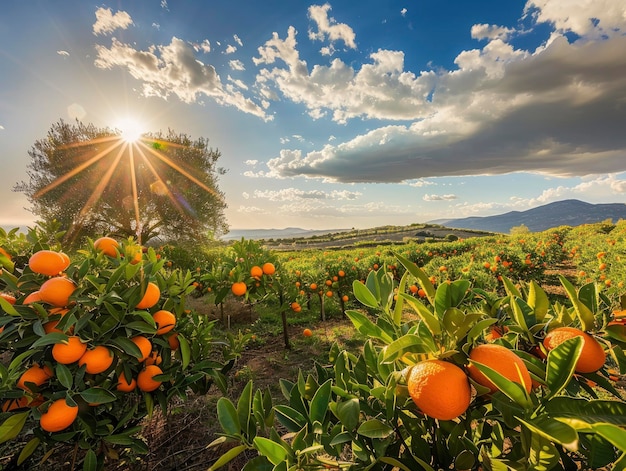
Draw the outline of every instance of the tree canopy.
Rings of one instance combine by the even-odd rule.
[[[178,134],[171,130],[166,134],[145,134],[136,142],[126,142],[118,131],[79,122],[70,124],[61,120],[51,126],[46,138],[37,140],[28,153],[31,159],[28,166],[29,182],[19,182],[13,190],[25,193],[32,205],[31,212],[46,222],[57,220],[67,232],[68,239],[74,241],[87,236],[93,237],[104,234],[122,237],[134,237],[143,243],[158,236],[165,241],[201,241],[227,232],[228,228],[224,213],[226,206],[224,195],[218,188],[218,178],[226,171],[216,165],[221,153],[209,147],[205,137],[193,140],[185,134]]]

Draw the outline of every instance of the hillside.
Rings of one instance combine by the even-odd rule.
[[[615,222],[621,219],[626,219],[626,204],[619,203],[607,204],[593,204],[573,199],[569,199],[548,204],[525,211],[512,211],[499,215],[484,217],[472,217],[456,219],[440,219],[428,222],[454,228],[458,228],[480,230],[492,232],[509,233],[512,228],[524,224],[531,232],[539,232],[563,225],[572,226],[599,222],[610,219]]]

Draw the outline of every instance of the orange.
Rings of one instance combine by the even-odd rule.
[[[73,281],[68,278],[60,276],[57,276],[49,279],[42,284],[39,290],[39,295],[42,301],[57,307],[63,307],[70,304],[70,297],[76,289],[76,286]]]
[[[9,294],[5,293],[0,293],[0,297],[2,298],[10,304],[14,305],[16,301],[16,298],[13,296]]]
[[[312,329],[306,328],[303,331],[303,336],[307,337],[311,337],[313,334],[311,330]]]
[[[137,360],[142,363],[150,354],[152,351],[152,344],[150,340],[144,336],[141,335],[131,338],[131,342],[135,343],[141,352],[141,357]]]
[[[16,399],[9,399],[4,402],[2,406],[2,412],[9,412],[31,406],[32,407],[31,403],[29,401],[29,396],[23,396]]]
[[[311,283],[310,288],[313,291],[317,290],[317,284],[315,283]]]
[[[149,365],[160,365],[162,362],[162,358],[158,353],[157,351],[153,351],[144,362],[146,366]]]
[[[263,270],[261,267],[257,266],[253,266],[250,271],[250,275],[254,278],[260,278],[263,274]]]
[[[57,326],[59,322],[58,320],[44,322],[43,327],[46,334],[54,332],[58,333],[62,333],[64,332],[57,328]]]
[[[275,272],[275,265],[269,262],[265,262],[267,263],[263,264],[262,269],[263,273],[267,275],[273,275]]]
[[[32,392],[26,383],[32,383],[37,386],[41,386],[53,376],[52,370],[47,366],[42,367],[37,364],[34,364],[25,371],[20,377],[17,383],[17,387],[27,391],[31,391]]]
[[[52,348],[52,356],[58,363],[65,364],[70,364],[79,360],[83,355],[87,349],[87,344],[82,342],[80,338],[76,336],[70,336],[67,341],[55,344]]]
[[[415,404],[424,414],[439,420],[451,420],[463,414],[469,406],[471,399],[471,392],[469,380],[463,370],[454,364],[445,361],[433,359],[420,362],[411,368],[407,381],[408,391]]]
[[[157,328],[156,334],[161,335],[166,333],[170,331],[175,327],[176,323],[176,317],[172,312],[164,310],[160,310],[153,314],[153,318],[156,324]]]
[[[107,370],[113,363],[114,359],[114,355],[106,346],[98,345],[93,348],[88,350],[82,355],[78,361],[79,366],[85,365],[85,371],[89,374],[98,374]]]
[[[180,342],[178,338],[178,334],[176,331],[167,337],[167,340],[171,350],[177,350],[180,346]]]
[[[64,430],[73,424],[78,414],[78,406],[71,406],[67,404],[65,399],[61,398],[53,402],[45,413],[43,413],[40,419],[40,425],[42,429],[48,432],[58,432]]]
[[[301,312],[302,309],[300,304],[298,302],[295,302],[291,303],[291,308],[295,313]]]
[[[102,252],[106,255],[113,257],[117,257],[118,253],[117,249],[119,248],[119,243],[114,239],[110,237],[101,237],[94,242],[94,248],[98,251]]]
[[[148,309],[156,305],[159,300],[160,296],[160,291],[159,286],[152,282],[148,282],[145,292],[142,298],[136,306],[136,309]]]
[[[550,331],[544,339],[543,344],[548,351],[551,350],[566,340],[578,336],[582,337],[584,341],[581,353],[574,370],[579,373],[591,373],[597,371],[604,365],[606,358],[606,354],[600,343],[592,336],[579,329],[571,327],[559,327]]]
[[[236,296],[242,296],[246,293],[247,289],[247,286],[245,282],[240,281],[232,284],[231,289],[232,293]]]
[[[345,302],[349,301],[349,296],[347,295],[343,295],[342,297],[342,301]]]
[[[511,381],[520,384],[530,393],[532,385],[532,381],[528,370],[521,358],[517,356],[514,352],[503,346],[498,344],[482,344],[473,348],[470,353],[469,359],[482,364],[494,370]],[[490,380],[474,365],[470,364],[467,368],[468,373],[471,378],[478,383],[490,389],[489,394],[495,393],[498,389],[494,383]]]
[[[22,302],[23,305],[27,305],[31,303],[40,302],[42,299],[39,291],[35,291],[26,296]]]
[[[163,373],[160,367],[154,364],[146,366],[144,370],[139,373],[137,379],[137,385],[141,391],[148,392],[154,391],[161,385],[161,381],[155,380],[152,378]]]
[[[69,258],[64,254],[50,250],[40,250],[32,255],[29,259],[28,265],[31,270],[36,273],[48,276],[56,276],[58,275],[69,266]]]
[[[130,392],[134,390],[136,388],[137,384],[135,378],[131,378],[130,382],[128,382],[123,374],[119,376],[118,381],[116,388],[118,391],[123,392]]]
[[[331,297],[333,296],[333,292],[329,290],[329,291],[326,292],[326,296],[330,298]]]

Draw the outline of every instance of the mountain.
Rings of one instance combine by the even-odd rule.
[[[271,239],[280,239],[306,237],[346,231],[351,229],[308,230],[294,227],[289,227],[282,229],[233,229],[221,238],[224,240],[239,240],[243,237],[247,240],[257,240],[262,239],[266,240]]]
[[[590,223],[600,222],[609,219],[615,222],[620,219],[626,219],[626,204],[621,203],[603,204],[593,204],[573,199],[569,199],[548,204],[525,211],[513,211],[499,215],[484,217],[472,217],[456,219],[440,219],[428,222],[453,228],[476,229],[492,232],[509,233],[512,227],[524,225],[532,232],[538,232],[563,225],[574,226]]]

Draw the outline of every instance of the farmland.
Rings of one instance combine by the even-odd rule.
[[[60,244],[41,244],[42,234],[3,234],[3,293],[0,341],[3,358],[1,393],[6,402],[26,400],[25,405],[3,413],[3,423],[15,416],[34,427],[35,437],[3,431],[2,465],[22,459],[31,464],[45,457],[49,468],[71,466],[88,469],[202,469],[214,464],[251,469],[292,459],[314,469],[366,469],[366,463],[378,463],[376,469],[412,469],[445,466],[463,462],[469,470],[497,463],[544,463],[547,469],[564,469],[568,463],[597,468],[620,459],[625,450],[613,437],[621,435],[626,415],[622,394],[626,338],[622,321],[626,248],[626,223],[606,222],[576,227],[563,226],[539,233],[446,235],[415,240],[415,233],[433,228],[411,228],[412,235],[372,246],[347,239],[324,249],[290,245],[292,249],[273,250],[269,244],[242,240],[224,247],[186,252],[177,247],[151,247],[140,256],[132,241],[121,241],[109,255],[93,244],[72,255],[62,271],[76,286],[62,307],[68,311],[59,316],[44,299],[30,306],[24,300],[51,277],[35,272],[29,257],[39,250],[61,251]],[[474,396],[466,410],[451,420],[434,409],[424,416],[405,375],[410,367],[433,359],[462,368],[469,367],[467,354],[474,346],[491,342],[520,356],[535,385],[523,395],[512,380],[485,371],[497,386],[493,398],[473,379]],[[61,365],[51,355],[51,347],[70,333],[91,345],[109,347],[114,362],[100,373],[86,374],[80,362]],[[546,332],[563,325],[579,328],[598,339],[606,356],[597,370],[575,372],[583,343],[572,340],[538,357]],[[122,339],[141,334],[151,340],[162,374],[154,376],[156,388],[121,393],[111,381],[122,374],[131,379],[147,367],[140,351]],[[62,432],[37,431],[42,407],[61,396],[79,404],[78,419]],[[26,390],[15,386],[18,377],[33,363],[49,367],[54,373]],[[175,314],[175,330],[164,332],[152,316],[164,310]],[[144,309],[142,279],[159,287],[159,299]],[[500,438],[519,445],[500,453],[482,452],[475,443],[487,441],[493,449],[502,445]],[[445,442],[439,434],[455,425],[455,440]],[[580,400],[596,410],[595,418],[585,415]],[[46,332],[43,325],[54,320],[60,332]],[[550,422],[550,432],[539,433],[538,425]],[[286,442],[285,429],[301,438]],[[397,444],[389,430],[396,430],[404,445]],[[573,411],[586,426],[568,420]],[[573,437],[582,444],[574,449],[567,440]],[[180,345],[169,342],[175,332]]]

